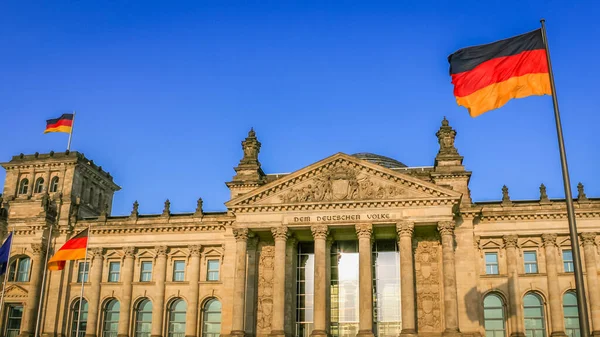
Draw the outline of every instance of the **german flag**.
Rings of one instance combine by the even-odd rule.
[[[466,107],[473,118],[486,112],[503,106],[512,98],[521,98],[533,95],[551,95],[551,90],[545,45],[543,41],[541,28],[531,32],[489,44],[465,48],[459,50],[448,57],[454,92],[458,105]]]
[[[52,119],[47,120],[47,124],[44,133],[57,132],[62,132],[71,133],[73,124],[74,114],[70,113],[67,113],[58,118]]]
[[[88,239],[88,229],[86,229],[81,232],[66,242],[51,258],[48,263],[48,270],[63,270],[65,266],[65,261],[70,260],[75,260],[84,259],[86,254],[87,245]]]

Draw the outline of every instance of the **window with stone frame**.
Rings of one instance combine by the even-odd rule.
[[[77,282],[79,283],[84,282],[88,282],[89,280],[89,262],[79,262],[78,265]]]
[[[208,282],[216,282],[220,281],[220,269],[222,261],[222,253],[223,255],[222,247],[205,247],[202,252],[202,265],[201,275],[205,275],[200,279]]]
[[[174,282],[181,282],[185,281],[185,268],[186,264],[185,260],[174,260],[173,263],[173,276],[172,278]]]
[[[109,269],[108,282],[119,282],[120,278],[120,262],[118,261],[110,261],[109,264]]]
[[[26,256],[22,256],[15,259],[11,262],[9,267],[8,274],[8,282],[29,282],[29,275],[31,264],[30,258]]]
[[[574,272],[574,268],[572,250],[568,249],[562,251],[562,255],[564,268],[564,272],[566,273],[570,273]]]
[[[535,251],[524,251],[523,253],[524,265],[524,270],[526,274],[534,274],[538,273],[538,269],[537,252]]]
[[[24,195],[28,193],[29,183],[29,182],[28,178],[24,178],[22,179],[21,180],[19,186],[18,194]]]
[[[41,177],[37,179],[34,188],[34,193],[38,194],[43,192],[44,188],[44,178]]]
[[[207,276],[206,280],[209,281],[219,281],[220,261],[219,259],[208,259],[207,262]]]
[[[499,270],[498,253],[496,252],[486,252],[485,254],[485,258],[486,274],[489,275],[497,275],[499,274]]]
[[[151,282],[152,280],[152,261],[141,261],[140,266],[140,282]]]
[[[56,176],[51,179],[51,181],[49,191],[51,193],[57,192],[58,190],[59,178],[60,177]]]

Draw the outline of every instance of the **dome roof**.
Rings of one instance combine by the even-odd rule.
[[[391,169],[396,168],[403,168],[408,166],[403,163],[392,158],[372,153],[362,152],[364,153],[358,153],[351,155],[354,157],[371,162],[372,163]]]

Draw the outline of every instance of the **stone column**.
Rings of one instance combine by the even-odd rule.
[[[38,310],[39,296],[42,284],[43,268],[45,252],[45,244],[33,243],[31,246],[32,256],[31,261],[32,265],[31,268],[31,274],[29,282],[29,290],[25,308],[22,320],[22,329],[21,336],[26,337],[34,335]]]
[[[372,271],[373,267],[372,260],[372,249],[371,245],[372,229],[372,224],[357,224],[355,227],[358,239],[359,249],[359,330],[357,336],[366,337],[373,337],[373,280]]]
[[[413,257],[412,238],[414,229],[414,223],[410,221],[403,221],[396,224],[396,228],[399,239],[398,243],[400,255],[401,302],[402,320],[402,335],[416,335],[415,298],[414,270]]]
[[[236,260],[234,280],[233,308],[232,313],[232,330],[230,335],[235,336],[245,336],[244,325],[244,310],[246,275],[246,257],[248,234],[248,228],[234,228],[233,231],[236,241]]]
[[[287,335],[293,336],[294,334],[296,318],[295,312],[296,308],[296,284],[297,258],[297,240],[292,234],[288,239],[286,250],[286,258],[285,267],[286,271],[285,300],[285,308],[284,329]]]
[[[285,305],[285,274],[286,270],[285,266],[286,246],[289,232],[286,226],[270,228],[275,241],[274,275],[273,286],[273,299],[271,332],[270,336],[277,337],[285,337],[284,325]]]
[[[129,313],[130,311],[132,299],[132,286],[134,275],[134,261],[135,247],[123,247],[124,254],[124,258],[121,279],[122,277],[122,296],[120,306],[122,313]],[[118,333],[117,337],[128,337],[129,335],[130,314],[124,314],[119,316]]]
[[[329,232],[327,225],[311,225],[311,230],[314,240],[314,319],[314,329],[311,334],[311,336],[328,336],[327,325],[326,327],[327,315],[327,285],[326,254],[328,253],[326,249],[326,240]]]
[[[509,301],[510,305],[508,306],[509,314],[509,318],[511,321],[512,331],[510,335],[512,337],[525,337],[523,326],[523,318],[520,314],[521,302],[521,296],[519,287],[518,266],[518,254],[517,249],[518,239],[518,235],[505,235],[503,238],[506,252],[508,271],[508,283]]]
[[[455,334],[459,332],[458,323],[458,307],[456,281],[454,246],[454,231],[455,225],[454,221],[443,221],[438,223],[438,230],[441,236],[442,250],[444,301],[445,327],[444,334]]]
[[[564,323],[562,303],[562,297],[559,284],[558,275],[558,255],[556,239],[557,239],[557,234],[543,234],[542,239],[545,250],[547,277],[549,297],[548,303],[549,303],[551,322],[551,336],[566,336],[565,332]]]
[[[598,274],[596,256],[596,250],[595,246],[596,242],[596,233],[590,232],[580,233],[583,246],[587,280],[587,286],[590,309],[591,309],[590,315],[592,323],[592,336],[600,336],[600,291],[598,291]]]
[[[189,264],[189,277],[188,275],[189,285],[188,291],[189,299],[186,315],[186,337],[193,337],[197,335],[198,310],[200,266],[201,262],[200,259],[201,245],[190,245],[189,248],[190,253]]]
[[[85,334],[86,337],[96,337],[97,325],[99,317],[100,286],[104,261],[103,248],[90,248],[91,261],[90,266],[90,288],[87,293],[88,301],[88,316]]]
[[[156,256],[154,272],[154,277],[155,287],[154,296],[155,300],[153,304],[152,318],[151,337],[162,337],[163,329],[163,315],[165,311],[165,284],[166,278],[167,256],[167,246],[156,246],[155,249]]]
[[[331,276],[332,258],[331,260],[332,255],[331,252],[334,241],[332,237],[328,236],[326,243],[326,270],[330,272],[326,272],[326,297],[327,301],[326,308],[327,315],[326,316],[326,326],[328,332],[331,325]],[[334,262],[337,264],[337,260]]]

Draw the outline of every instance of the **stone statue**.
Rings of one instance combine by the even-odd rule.
[[[246,139],[242,143],[242,147],[244,155],[239,164],[254,164],[258,163],[258,155],[260,150],[261,144],[257,139],[255,131],[251,128]]]
[[[169,216],[170,214],[170,203],[169,199],[167,199],[164,204],[164,209],[162,214],[166,216]]]
[[[546,190],[546,188],[544,184],[542,183],[540,186],[539,191],[540,189],[540,201],[544,202],[548,202],[549,200]]]
[[[201,198],[200,197],[197,201],[196,215],[197,214],[202,214],[203,212],[203,199]]]
[[[580,181],[577,186],[578,194],[578,198],[577,196],[578,201],[584,201],[588,200],[588,199],[584,191],[584,186]]]
[[[458,151],[455,147],[454,143],[456,135],[456,131],[451,128],[448,121],[445,116],[442,122],[442,125],[436,134],[440,148],[438,154],[438,156],[458,155]]]
[[[507,186],[505,185],[503,185],[502,190],[502,203],[505,204],[510,204],[511,202],[509,195],[509,191]]]
[[[134,201],[132,210],[131,215],[133,217],[137,217],[139,214],[138,210],[139,208],[139,204],[137,200],[135,201]]]

